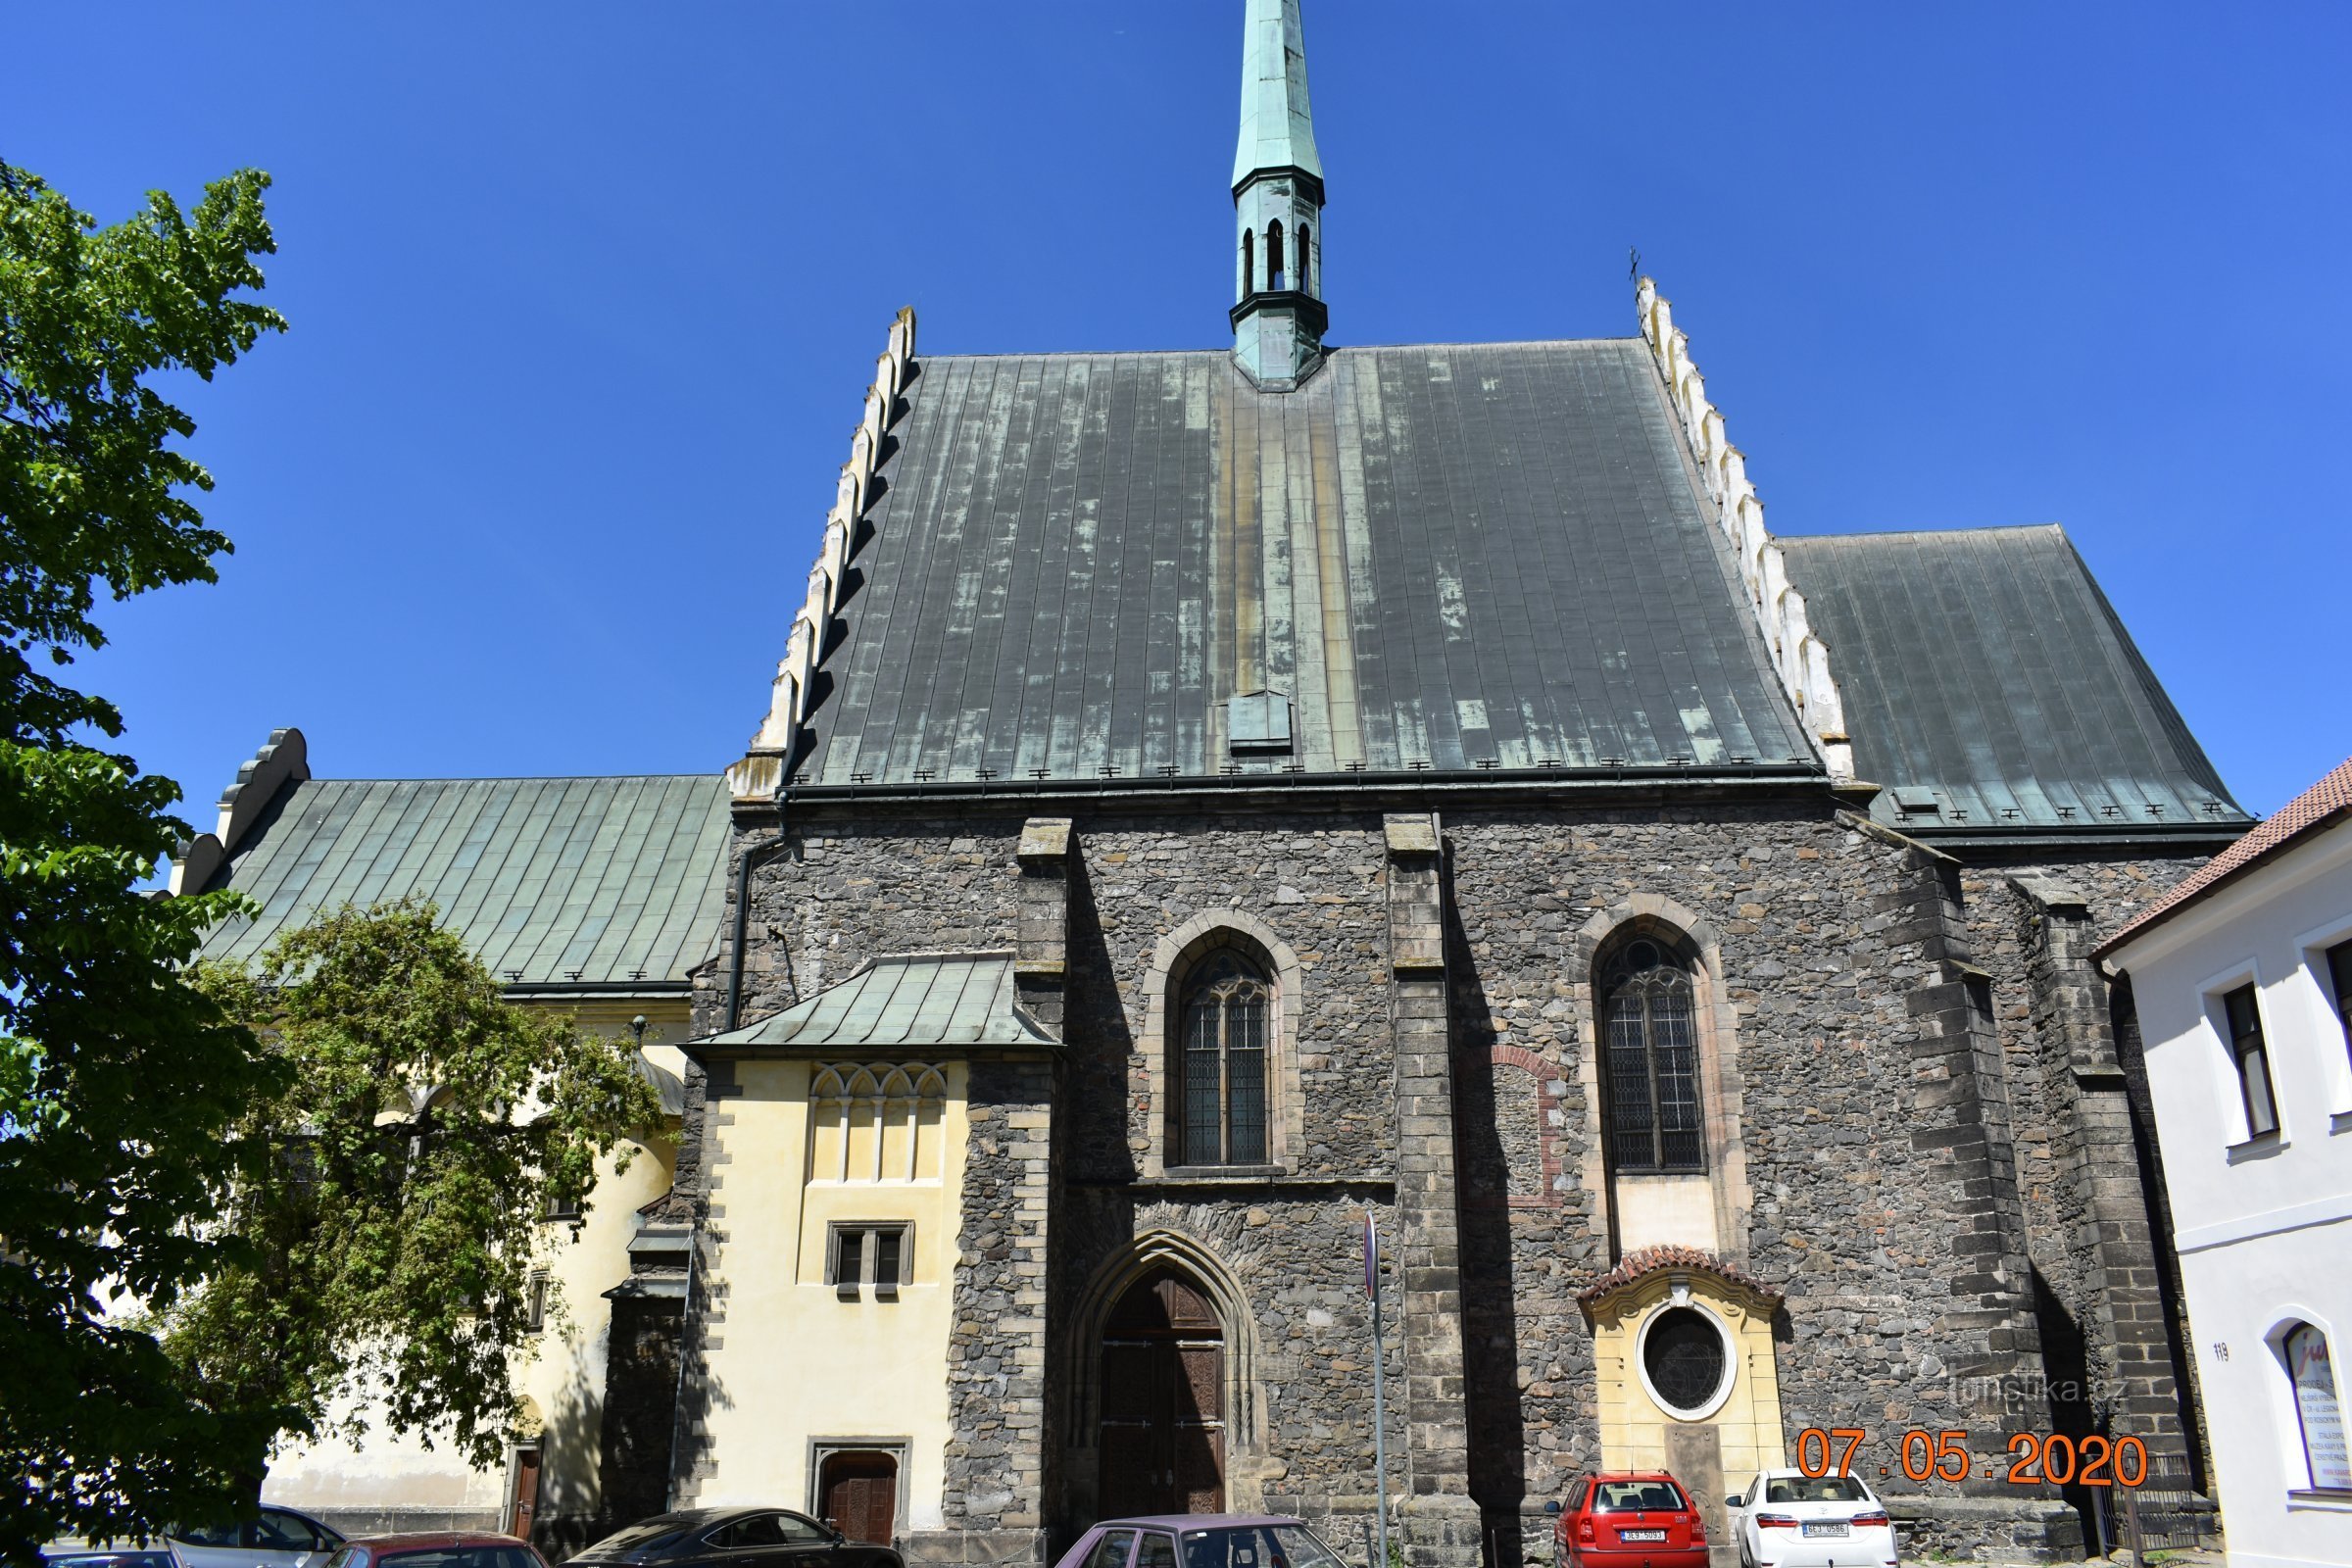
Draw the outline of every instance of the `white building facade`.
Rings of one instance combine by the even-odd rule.
[[[2129,978],[2139,1024],[2195,1358],[2211,1439],[2215,1486],[2233,1565],[2352,1564],[2352,1459],[2347,1458],[2345,1399],[2352,1342],[2352,761],[2347,762],[2197,873],[2100,951],[2109,971]]]

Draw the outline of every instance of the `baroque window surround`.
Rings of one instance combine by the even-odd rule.
[[[1588,1192],[1613,1193],[1603,1148],[1601,1054],[1594,1043],[1605,1041],[1605,1022],[1597,1009],[1597,967],[1615,948],[1640,936],[1647,936],[1684,958],[1692,982],[1692,1016],[1697,1029],[1698,1076],[1707,1175],[1711,1183],[1721,1255],[1735,1264],[1744,1264],[1753,1196],[1747,1177],[1741,1130],[1742,1105],[1739,1035],[1724,977],[1722,938],[1710,921],[1671,898],[1644,891],[1592,915],[1576,934],[1565,956],[1568,976],[1572,979],[1578,1030],[1572,1065],[1586,1107],[1580,1181]],[[1592,1236],[1606,1244],[1614,1229],[1610,1203],[1593,1204],[1591,1222]]]
[[[1295,951],[1262,920],[1236,908],[1202,910],[1158,941],[1142,987],[1143,1017],[1139,1031],[1147,1107],[1147,1147],[1138,1157],[1143,1180],[1164,1179],[1170,1170],[1182,1170],[1173,1140],[1180,1107],[1180,1020],[1173,1015],[1192,968],[1223,947],[1237,949],[1266,972],[1275,990],[1267,1046],[1266,1080],[1267,1157],[1265,1166],[1240,1168],[1236,1176],[1262,1175],[1295,1168],[1295,1151],[1304,1148],[1303,1114],[1298,1061],[1303,1006],[1303,974]]]

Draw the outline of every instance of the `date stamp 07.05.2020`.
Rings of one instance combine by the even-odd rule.
[[[2007,1438],[2008,1465],[2004,1476],[1997,1458],[1986,1456],[1982,1479],[1999,1478],[2018,1486],[2139,1487],[2147,1479],[2148,1457],[2145,1445],[2136,1437],[2043,1435],[2022,1431]],[[1916,1428],[1904,1432],[1895,1444],[1895,1461],[1905,1478],[1917,1484],[1936,1479],[1956,1483],[1970,1479],[1978,1461],[1966,1444],[1970,1434],[1961,1430],[1932,1431]],[[1807,1428],[1797,1435],[1796,1466],[1805,1477],[1848,1474],[1858,1453],[1871,1439],[1864,1429]],[[1879,1475],[1890,1478],[1896,1465],[1881,1464]]]

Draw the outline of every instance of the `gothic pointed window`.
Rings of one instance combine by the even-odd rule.
[[[1245,296],[1256,290],[1253,231],[1244,228],[1242,235],[1241,270],[1242,277],[1242,291]]]
[[[1313,290],[1310,281],[1310,253],[1311,231],[1308,225],[1302,223],[1297,228],[1296,240],[1297,258],[1296,276],[1298,289],[1301,292],[1311,294]]]
[[[1255,1165],[1267,1162],[1267,1060],[1273,993],[1259,969],[1230,949],[1210,956],[1188,978],[1181,1014],[1181,1161],[1186,1166]]]
[[[1277,220],[1269,223],[1266,234],[1267,286],[1271,290],[1279,291],[1285,288],[1284,258],[1283,246],[1284,238],[1282,224]]]
[[[1699,1172],[1705,1168],[1703,1133],[1697,1083],[1697,1052],[1692,981],[1689,970],[1656,941],[1642,939],[1626,944],[1604,970],[1601,987],[1603,1022],[1603,1065],[1607,1083],[1607,1132],[1609,1159],[1618,1173]]]

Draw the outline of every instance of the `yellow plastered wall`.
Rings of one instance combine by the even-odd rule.
[[[676,1155],[674,1120],[667,1136],[629,1145],[599,1161],[597,1184],[581,1222],[552,1221],[540,1227],[537,1267],[552,1278],[561,1309],[526,1346],[516,1366],[516,1384],[537,1423],[542,1455],[538,1515],[595,1515],[601,1505],[601,1430],[611,1311],[602,1294],[629,1276],[628,1245],[639,1227],[638,1208],[669,1190]],[[513,1483],[510,1463],[475,1469],[446,1442],[387,1432],[379,1404],[365,1402],[336,1410],[338,1420],[358,1415],[368,1428],[359,1438],[333,1428],[318,1442],[294,1443],[270,1459],[264,1499],[315,1512],[372,1515],[443,1514],[501,1523]],[[682,1078],[689,1064],[669,1041],[685,1037],[690,1024],[684,1002],[664,998],[548,1005],[548,1010],[568,1012],[588,1031],[631,1041],[630,1020],[646,1016],[645,1053],[654,1063]],[[627,1171],[618,1170],[623,1151],[630,1155]]]
[[[1769,1299],[1701,1272],[1671,1275],[1663,1272],[1636,1282],[1592,1306],[1599,1423],[1603,1466],[1613,1470],[1668,1469],[1668,1431],[1675,1426],[1710,1426],[1718,1431],[1724,1480],[1734,1487],[1744,1485],[1757,1469],[1787,1464]],[[1678,1285],[1688,1290],[1688,1304],[1712,1314],[1729,1333],[1733,1380],[1728,1395],[1714,1412],[1693,1422],[1671,1413],[1650,1395],[1636,1360],[1642,1328],[1651,1316],[1675,1304]]]
[[[811,1506],[815,1446],[858,1440],[904,1447],[899,1515],[907,1530],[940,1529],[950,1413],[946,1381],[966,1134],[966,1065],[959,1061],[930,1064],[943,1091],[928,1102],[885,1100],[878,1124],[872,1105],[851,1102],[845,1136],[839,1101],[811,1103],[811,1088],[828,1068],[865,1067],[879,1083],[893,1067],[919,1081],[922,1067],[910,1057],[872,1062],[746,1061],[735,1066],[736,1092],[714,1102],[710,1285],[725,1313],[708,1359],[711,1384],[704,1450],[716,1464],[693,1499],[699,1507],[760,1502]],[[831,1225],[896,1221],[911,1227],[911,1277],[895,1301],[881,1301],[868,1290],[846,1301],[824,1281]]]

